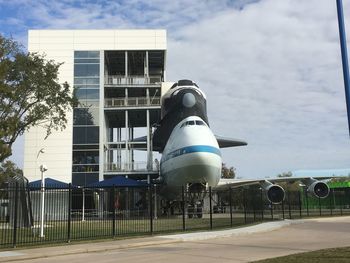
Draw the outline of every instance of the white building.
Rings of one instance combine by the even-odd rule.
[[[71,87],[75,86],[80,105],[68,114],[68,124],[65,130],[53,133],[44,141],[45,131],[41,126],[33,128],[25,134],[24,174],[31,182],[40,178],[39,164],[45,164],[49,168],[45,175],[54,179],[79,185],[86,185],[116,175],[123,175],[146,178],[150,176],[156,177],[158,172],[153,159],[151,145],[151,137],[152,125],[158,122],[160,117],[160,97],[168,85],[164,84],[165,78],[166,43],[166,30],[29,30],[28,48],[30,52],[45,53],[48,59],[64,63],[60,68],[59,75],[60,82],[67,81]],[[138,142],[132,142],[133,138],[147,134],[144,141]],[[46,151],[40,154],[41,149]],[[139,162],[138,157],[144,160]]]

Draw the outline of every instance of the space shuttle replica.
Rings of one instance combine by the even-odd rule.
[[[308,187],[308,191],[317,197],[324,198],[328,196],[329,192],[329,188],[325,182],[319,180],[315,177],[297,177],[266,179],[221,179],[222,160],[221,155],[220,148],[228,147],[243,146],[248,145],[245,141],[217,136],[211,131],[208,118],[206,105],[207,101],[205,95],[193,81],[189,80],[180,80],[172,86],[162,98],[161,119],[156,128],[153,134],[153,151],[157,151],[162,154],[160,165],[160,176],[159,181],[162,185],[162,193],[174,199],[178,193],[179,186],[185,186],[190,191],[195,192],[199,192],[209,187],[222,189],[246,185],[259,184],[266,192],[268,200],[274,204],[282,202],[285,196],[285,192],[283,188],[276,183],[283,181],[301,181]]]

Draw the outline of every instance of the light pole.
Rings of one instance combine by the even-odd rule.
[[[42,164],[41,166],[40,164],[41,178],[41,214],[40,231],[40,237],[43,238],[44,236],[44,216],[45,194],[45,176],[44,172],[48,170],[46,166],[47,165]]]

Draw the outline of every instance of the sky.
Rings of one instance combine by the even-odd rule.
[[[335,1],[325,0],[191,0],[169,1],[161,0],[89,1],[50,1],[0,0],[0,33],[13,38],[26,46],[28,29],[99,29],[146,28],[167,30],[167,81],[174,81],[187,78],[195,81],[207,96],[209,122],[215,134],[246,140],[249,146],[223,149],[223,161],[229,166],[234,166],[239,177],[258,177],[273,176],[283,172],[307,169],[338,169],[350,167],[350,139],[347,124],[346,109]],[[21,167],[23,166],[23,138],[19,138],[14,148],[12,159]],[[344,10],[349,48],[350,45],[350,1],[344,0]]]

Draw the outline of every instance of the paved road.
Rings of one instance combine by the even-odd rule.
[[[150,262],[154,263],[163,262],[196,262],[200,263],[213,262],[249,262],[255,260],[320,249],[333,247],[350,246],[350,217],[338,217],[335,218],[310,219],[296,222],[292,224],[281,223],[279,228],[267,224],[263,227],[253,228],[253,231],[224,232],[220,231],[214,238],[209,233],[180,235],[142,239],[107,242],[100,242],[96,244],[81,244],[74,246],[55,247],[39,249],[23,250],[15,251],[21,255],[10,257],[0,256],[0,262],[10,261],[31,263],[38,262],[86,262]],[[71,255],[54,255],[54,251],[59,254],[66,252]],[[30,259],[30,255],[43,258]],[[87,253],[81,250],[85,245]],[[27,258],[25,261],[19,259]],[[94,247],[95,251],[90,248]]]

